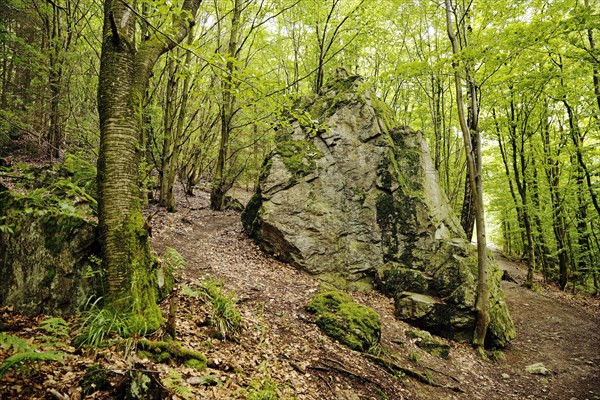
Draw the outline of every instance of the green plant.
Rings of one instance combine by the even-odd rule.
[[[169,377],[162,379],[162,382],[166,388],[172,391],[176,394],[184,399],[189,399],[192,393],[189,387],[185,385],[185,383],[181,375],[176,371],[171,369],[169,372]]]
[[[78,334],[75,340],[78,347],[86,345],[97,347],[105,345],[110,339],[116,336],[122,338],[128,338],[134,334],[143,335],[146,331],[146,329],[138,319],[130,319],[126,318],[126,314],[110,308],[104,308],[99,306],[100,298],[98,298],[83,315],[83,319],[79,328]]]
[[[14,224],[6,224],[2,221],[5,221],[7,217],[3,216],[1,217],[0,218],[0,231],[1,233],[14,234]]]
[[[61,318],[57,317],[50,317],[43,320],[41,324],[41,328],[49,334],[58,337],[69,337],[69,328],[65,320]]]
[[[215,327],[221,337],[225,340],[228,338],[235,338],[236,334],[240,332],[242,328],[242,320],[241,315],[237,309],[236,304],[237,301],[233,292],[224,290],[221,282],[212,280],[202,283],[200,294],[210,306],[211,312],[209,319],[211,326]]]
[[[58,350],[45,350],[41,348],[42,345],[35,344],[16,336],[0,332],[0,348],[6,351],[12,350],[13,354],[6,358],[0,365],[0,379],[12,368],[17,374],[24,375],[28,375],[31,371],[36,362],[49,362],[56,361],[64,364],[64,359],[65,353]]]
[[[282,393],[281,393],[279,385],[275,382],[267,375],[264,379],[252,381],[246,390],[247,400],[276,400],[282,398]]]
[[[178,269],[182,269],[186,267],[186,262],[183,256],[176,250],[172,248],[168,247],[165,251],[162,257],[163,264],[168,271],[173,271]]]
[[[421,356],[416,352],[413,351],[409,352],[409,360],[414,363],[419,363],[421,359]]]
[[[506,359],[506,357],[503,351],[498,349],[492,349],[490,353],[490,354],[489,358],[494,361],[499,362],[504,362]]]

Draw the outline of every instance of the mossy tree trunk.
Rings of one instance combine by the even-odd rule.
[[[99,236],[107,284],[107,304],[123,312],[131,313],[136,318],[143,318],[148,330],[156,329],[162,322],[157,305],[152,271],[153,261],[144,224],[140,199],[139,170],[143,98],[153,66],[161,55],[184,39],[193,20],[182,18],[176,21],[171,38],[152,36],[136,47],[136,13],[124,2],[117,0],[104,0],[104,21],[98,99],[101,134],[101,140],[98,164]],[[195,15],[201,0],[185,0],[182,7],[190,12],[181,15]]]

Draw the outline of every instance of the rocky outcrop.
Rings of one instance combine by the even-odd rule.
[[[370,289],[376,286],[395,299],[397,316],[444,336],[462,339],[471,337],[474,324],[475,279],[477,265],[475,248],[468,242],[441,188],[425,142],[421,134],[406,127],[394,127],[392,114],[359,78],[345,76],[335,80],[325,88],[323,95],[306,99],[299,103],[290,119],[279,126],[276,135],[276,149],[265,161],[258,189],[242,215],[243,226],[265,250],[341,288]],[[501,273],[493,263],[490,276],[492,321],[490,327],[489,343],[502,346],[514,337],[514,329],[499,284]]]
[[[16,193],[0,184],[0,215],[4,216],[0,224],[4,226],[0,231],[0,304],[13,306],[16,311],[34,315],[42,313],[57,314],[68,314],[76,312],[96,292],[100,277],[97,263],[88,257],[93,253],[96,238],[94,221],[78,212],[71,202],[65,199],[54,206],[46,202],[47,198],[38,193],[29,196]]]

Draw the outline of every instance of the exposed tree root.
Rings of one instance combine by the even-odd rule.
[[[177,342],[153,341],[145,339],[141,339],[138,343],[139,349],[150,351],[156,353],[161,353],[165,352],[174,357],[180,360],[185,361],[192,359],[197,360],[205,364],[207,362],[206,358],[202,353],[190,350],[184,348]]]
[[[390,373],[394,374],[401,373],[405,375],[409,376],[419,381],[419,382],[427,384],[434,387],[444,388],[449,389],[456,392],[464,393],[464,390],[458,386],[444,385],[437,383],[427,376],[419,372],[406,367],[403,367],[388,359],[381,357],[369,354],[363,354],[366,358],[387,369]]]

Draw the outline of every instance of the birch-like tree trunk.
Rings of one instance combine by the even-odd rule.
[[[482,180],[481,144],[479,131],[471,132],[466,118],[465,107],[462,92],[462,78],[459,71],[458,58],[460,50],[458,41],[453,24],[451,0],[445,0],[447,31],[452,47],[454,58],[453,64],[456,93],[456,99],[459,121],[463,136],[469,179],[475,207],[475,220],[477,232],[478,265],[477,288],[477,297],[475,307],[477,321],[473,338],[473,345],[479,348],[483,348],[488,327],[490,322],[489,307],[488,265],[486,236],[484,218]],[[472,136],[475,140],[476,148],[472,147]]]

